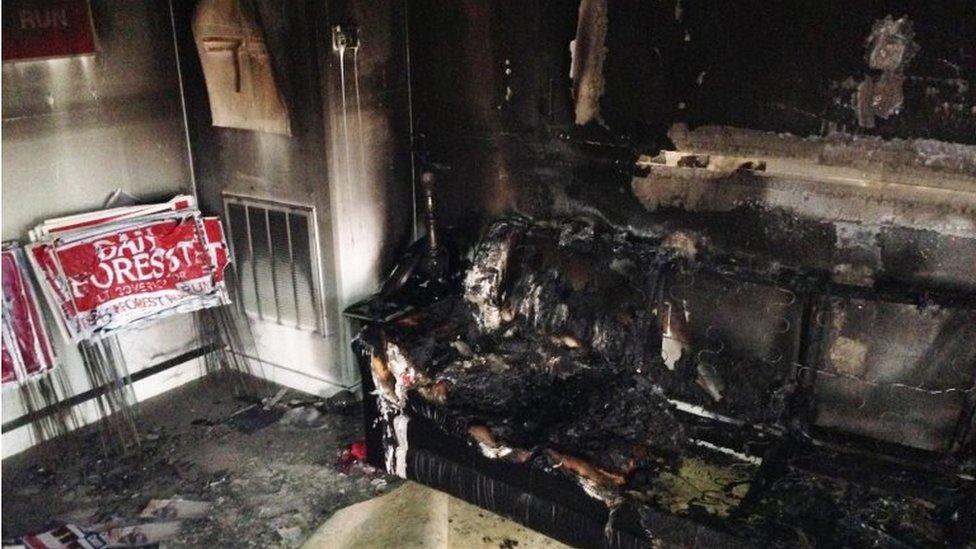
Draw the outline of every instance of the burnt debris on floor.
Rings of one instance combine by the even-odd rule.
[[[414,479],[428,447],[413,449],[416,423],[429,424],[487,458],[572,479],[609,509],[609,532],[617,512],[634,516],[652,539],[657,535],[659,510],[685,517],[737,538],[788,546],[925,546],[973,544],[973,467],[966,424],[976,370],[976,313],[971,304],[932,293],[893,295],[833,282],[829,276],[771,265],[762,269],[728,260],[685,232],[652,241],[581,219],[547,223],[509,217],[493,224],[475,250],[458,294],[365,328],[359,337],[376,390],[387,470]]]
[[[398,485],[399,481],[353,459],[342,459],[350,445],[362,437],[362,415],[356,395],[346,392],[325,400],[282,389],[278,403],[265,410],[271,400],[251,402],[230,397],[219,376],[201,379],[140,404],[139,428],[143,435],[142,446],[125,454],[103,454],[97,426],[90,426],[42,444],[4,462],[2,525],[4,542],[70,524],[85,530],[97,528],[124,542],[161,536],[165,545],[203,547],[293,547],[302,543],[320,523],[341,507],[379,495]],[[279,388],[268,385],[265,392],[274,396]]]

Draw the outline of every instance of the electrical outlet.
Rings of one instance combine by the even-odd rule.
[[[359,39],[358,28],[353,26],[334,25],[332,35],[332,43],[334,51],[338,51],[342,49],[356,49],[359,45]]]

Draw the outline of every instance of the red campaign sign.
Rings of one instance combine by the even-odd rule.
[[[6,247],[2,253],[3,322],[2,330],[2,384],[23,382],[30,378],[44,373],[55,366],[55,358],[31,283],[24,256],[18,247]]]
[[[17,382],[18,378],[13,356],[4,339],[2,346],[2,383],[5,387],[9,383],[13,383]]]
[[[201,218],[196,211],[123,225],[114,229],[108,228],[97,234],[71,240],[59,239],[32,245],[29,252],[52,303],[59,312],[69,337],[76,341],[104,335],[170,314],[195,310],[228,303],[223,273],[229,259],[219,218]]]
[[[22,540],[23,546],[28,549],[61,549],[65,548],[82,549],[94,549],[106,547],[110,545],[99,532],[85,532],[80,527],[70,524],[66,524],[42,533],[25,536]]]
[[[34,59],[91,54],[96,52],[94,32],[88,0],[4,0],[2,14],[2,61]]]

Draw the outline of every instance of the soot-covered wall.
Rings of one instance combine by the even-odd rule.
[[[409,38],[414,119],[419,163],[439,171],[437,202],[441,220],[473,238],[488,219],[511,211],[538,218],[585,217],[655,239],[679,233],[703,257],[728,259],[739,264],[790,269],[814,275],[831,284],[882,295],[900,294],[901,305],[856,308],[860,315],[836,314],[828,332],[831,361],[853,359],[851,370],[864,379],[817,387],[819,425],[904,443],[910,430],[927,433],[918,446],[937,447],[958,424],[960,406],[946,407],[922,389],[939,381],[937,362],[958,374],[965,386],[975,367],[963,352],[940,362],[927,353],[926,336],[896,330],[894,325],[915,326],[900,314],[944,314],[916,306],[931,291],[948,296],[943,303],[965,305],[976,289],[976,10],[971,3],[878,2],[744,2],[585,0],[420,2],[409,2]],[[767,171],[674,167],[648,161],[661,149],[762,157]],[[898,401],[912,409],[932,411],[929,418],[900,414],[898,430],[878,419],[895,412],[885,394],[891,385],[912,387],[913,397]],[[959,340],[951,326],[933,330],[936,341]],[[581,115],[578,101],[597,98]],[[849,354],[848,340],[856,341],[857,353]]]
[[[475,232],[486,218],[509,211],[546,216],[584,213],[644,232],[687,227],[746,254],[823,271],[845,270],[838,276],[866,285],[876,278],[927,282],[958,289],[976,284],[970,265],[976,258],[973,200],[976,176],[976,39],[976,9],[962,1],[931,6],[921,2],[805,3],[596,1],[595,26],[606,25],[599,118],[582,127],[575,124],[570,42],[577,37],[581,1],[409,2],[409,23],[414,118],[420,158],[445,166],[437,193],[446,222]],[[704,171],[635,170],[634,160],[664,148],[779,158],[783,171],[715,175]],[[717,205],[694,199],[701,188],[729,183],[743,191]],[[775,187],[797,204],[774,204]],[[826,191],[835,205],[823,208]],[[942,234],[954,236],[949,250]]]
[[[275,78],[289,111],[291,136],[213,126],[206,85],[190,27],[197,0],[172,0],[194,170],[203,209],[221,214],[226,194],[314,209],[320,279],[322,331],[298,330],[271,317],[252,321],[258,355],[268,366],[264,373],[278,382],[311,392],[325,393],[356,385],[357,379],[349,352],[349,330],[340,313],[346,306],[371,294],[410,235],[413,215],[408,140],[408,109],[402,7],[399,1],[280,2],[244,0],[238,2],[261,26],[275,73]],[[341,54],[333,49],[332,32],[335,25],[359,31],[359,49]]]
[[[775,3],[747,1],[718,3],[687,0],[656,2],[612,0],[606,3],[605,82],[601,104],[603,118],[615,140],[646,151],[664,143],[663,136],[672,123],[682,121],[694,126],[722,125],[795,134],[802,137],[838,131],[889,138],[922,138],[976,145],[976,112],[972,111],[976,73],[976,11],[969,2],[826,2]],[[524,2],[411,2],[411,46],[417,115],[423,130],[469,133],[494,129],[516,134],[571,124],[570,42],[575,37],[580,2],[564,0]],[[902,75],[901,85],[876,90],[874,121],[865,120],[868,109],[858,102],[858,87],[868,79],[875,85],[886,72]],[[900,88],[903,104],[882,116],[879,111],[896,87]]]

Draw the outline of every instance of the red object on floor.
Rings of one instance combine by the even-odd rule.
[[[347,467],[356,462],[363,462],[366,457],[366,445],[364,440],[358,440],[349,445],[349,447],[342,451],[339,456],[337,461],[340,466]]]
[[[364,440],[358,440],[350,445],[349,451],[352,455],[357,461],[361,461],[365,460],[366,456],[366,445]]]

